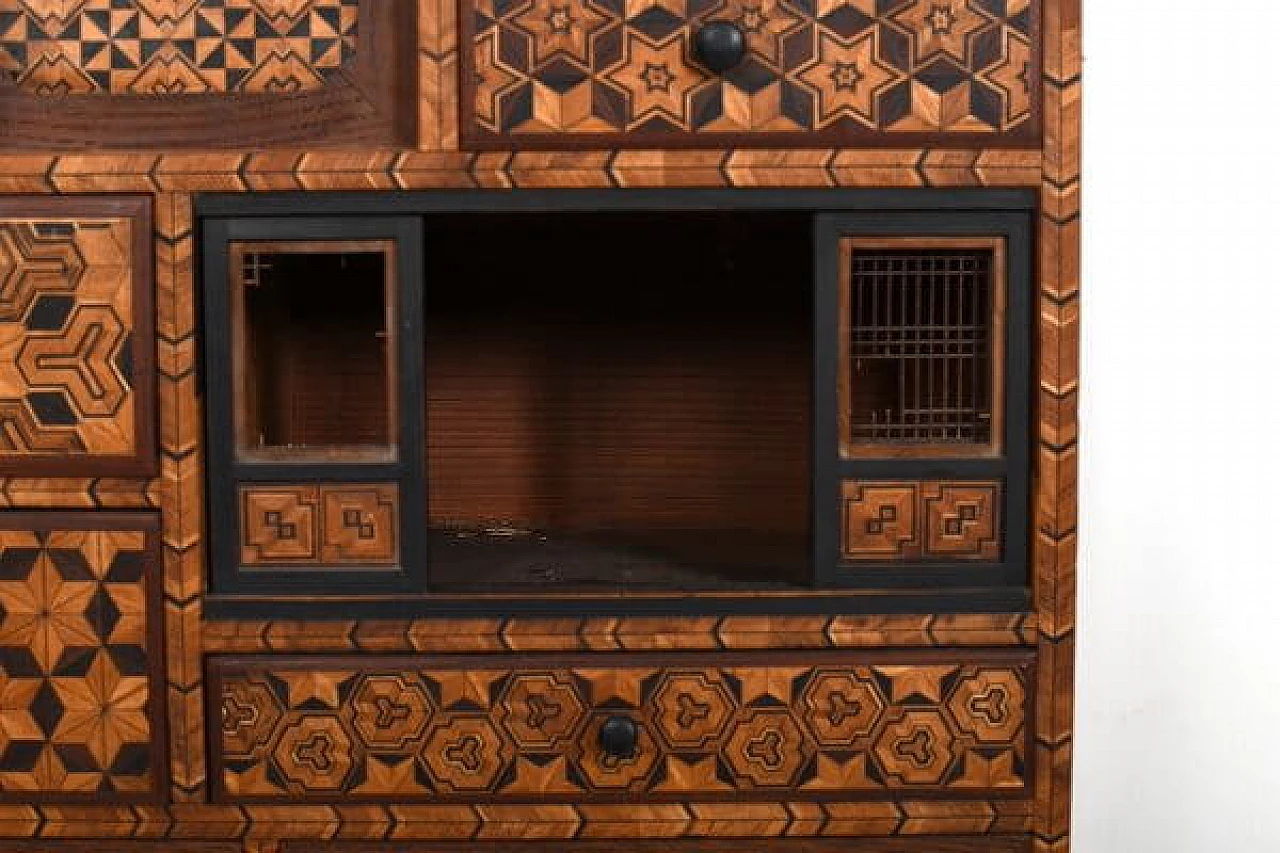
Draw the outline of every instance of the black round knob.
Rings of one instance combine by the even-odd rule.
[[[599,730],[599,744],[606,755],[616,758],[627,758],[632,756],[636,753],[638,738],[638,730],[635,722],[630,717],[615,715],[606,719]]]
[[[734,23],[722,20],[709,22],[698,29],[694,37],[694,46],[696,57],[706,68],[715,73],[722,73],[732,68],[741,62],[746,52],[746,39],[742,30]]]

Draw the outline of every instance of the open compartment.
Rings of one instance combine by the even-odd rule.
[[[425,222],[425,360],[429,578],[434,587],[475,590],[539,587],[712,588],[809,583],[812,217],[799,212],[655,212],[475,213],[429,216]]]
[[[388,241],[316,241],[284,242],[243,241],[231,245],[233,373],[237,386],[235,397],[236,456],[243,461],[389,461],[395,459],[395,295],[392,242]]]

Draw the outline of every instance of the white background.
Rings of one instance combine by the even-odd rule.
[[[1280,416],[1280,4],[1270,0],[1085,0],[1085,229],[1081,505],[1081,569],[1074,808],[1075,853],[1276,853],[1280,848]]]

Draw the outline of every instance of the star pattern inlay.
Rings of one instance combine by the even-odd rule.
[[[729,0],[722,13],[723,17],[736,23],[744,33],[748,48],[752,53],[767,60],[771,65],[781,64],[783,51],[783,36],[797,28],[804,20],[782,0]]]
[[[45,673],[52,673],[66,649],[73,647],[95,648],[99,642],[88,612],[98,584],[91,578],[84,580],[66,580],[59,573],[49,552],[43,548],[35,558],[35,564],[29,575],[21,581],[0,581],[0,601],[4,602],[7,615],[0,627],[0,645],[9,646],[27,646]]]
[[[44,796],[90,795],[100,793],[143,793],[155,790],[163,748],[156,740],[152,715],[164,695],[148,642],[155,541],[143,530],[125,528],[114,530],[71,529],[13,530],[0,525],[0,793],[26,792],[34,803]]]
[[[146,676],[123,676],[107,653],[98,652],[86,675],[74,677],[56,677],[52,679],[55,690],[66,709],[54,736],[55,741],[83,743],[102,767],[109,767],[114,761],[125,743],[145,744],[149,738],[149,723],[146,712],[148,686]]]
[[[691,4],[686,0],[465,0],[463,13],[476,24],[464,73],[476,82],[476,97],[463,108],[462,133],[466,143],[527,140],[540,147],[593,135],[602,145],[714,145],[745,133],[758,145],[781,133],[818,134],[836,146],[856,140],[889,144],[909,133],[982,133],[996,142],[1001,135],[1030,134],[1037,123],[1039,78],[1031,69],[1028,89],[1019,78],[1022,46],[1036,44],[1041,26],[1037,0],[726,0],[718,4]],[[734,23],[744,36],[746,51],[740,62],[722,74],[711,74],[695,56],[698,29],[711,21]]]
[[[658,44],[639,32],[630,32],[628,37],[624,63],[608,74],[609,79],[625,90],[631,100],[631,111],[636,124],[659,114],[675,122],[684,122],[687,112],[687,97],[706,80],[705,73],[685,61],[683,40],[676,35]]]
[[[914,36],[916,61],[920,62],[938,53],[945,53],[962,63],[968,60],[968,41],[970,36],[991,23],[990,19],[976,12],[966,0],[926,0],[908,6],[894,14],[894,19],[907,28]]]
[[[586,0],[534,0],[534,2],[512,18],[513,22],[531,36],[532,40],[535,64],[542,64],[558,53],[582,63],[589,62],[589,47],[591,36],[606,20],[605,16],[596,11]]]
[[[834,35],[823,33],[820,39],[818,60],[799,76],[817,91],[822,124],[841,117],[852,118],[869,126],[874,126],[876,119],[876,97],[883,87],[898,77],[895,72],[878,61],[875,32],[871,31],[850,42],[844,42]]]

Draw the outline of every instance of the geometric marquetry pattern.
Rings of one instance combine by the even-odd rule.
[[[339,664],[219,662],[220,763],[213,772],[226,797],[288,800],[372,796],[406,800],[477,797],[502,800],[533,796],[587,797],[746,796],[784,792],[791,798],[856,792],[864,797],[925,790],[971,795],[1025,791],[1030,666],[1017,662],[760,665],[586,665],[499,669],[480,661],[465,668],[393,666],[355,659]],[[630,757],[607,757],[597,745],[601,726],[612,714],[632,718],[639,730],[638,747]]]
[[[257,485],[240,487],[242,538],[241,565],[295,565],[394,564],[397,558],[397,487],[393,484],[353,485],[326,484],[322,485]]]
[[[20,90],[39,96],[94,95],[285,94],[323,89],[331,76],[355,57],[358,13],[357,0],[12,0],[0,5],[0,73],[12,74]]]
[[[473,26],[467,74],[473,96],[465,98],[464,130],[477,140],[552,134],[601,135],[608,145],[641,140],[651,144],[699,133],[714,145],[716,133],[818,133],[837,140],[913,132],[1025,135],[1035,124],[1039,3],[1035,0],[548,0],[471,0],[463,4],[464,27]],[[692,34],[707,21],[734,21],[745,34],[749,53],[738,66],[720,76],[705,70],[691,54]]]
[[[1003,850],[997,834],[1032,840],[1037,853],[1069,847],[1075,600],[1080,206],[1081,0],[1043,0],[1043,70],[1035,80],[1042,99],[1043,146],[1029,149],[959,149],[946,143],[870,151],[840,148],[836,139],[820,150],[582,151],[572,157],[531,150],[500,156],[456,152],[449,127],[456,108],[449,79],[457,67],[448,14],[419,57],[440,68],[439,86],[422,96],[440,115],[423,130],[429,151],[346,151],[292,149],[280,152],[27,153],[0,159],[0,184],[5,192],[47,194],[95,192],[156,194],[159,361],[163,471],[160,479],[83,481],[73,495],[47,479],[5,479],[4,501],[13,506],[132,506],[159,502],[164,517],[165,617],[172,653],[167,657],[171,795],[179,805],[128,809],[109,803],[76,805],[0,804],[0,837],[58,839],[72,837],[268,839],[249,843],[275,851],[275,839],[575,837],[834,837],[971,833],[980,849]],[[516,618],[486,620],[312,623],[305,632],[287,620],[254,623],[202,622],[203,559],[201,425],[195,358],[192,196],[199,191],[339,190],[578,186],[606,187],[731,186],[1040,186],[1037,393],[1032,612],[1001,617],[773,617],[543,620]],[[309,805],[278,809],[206,802],[202,648],[230,653],[504,651],[544,648],[613,651],[680,647],[716,648],[1004,644],[1016,642],[1037,647],[1034,800],[785,801],[753,802],[750,807],[695,798],[639,813],[628,804],[416,807]],[[426,1],[427,17],[452,5]]]
[[[932,557],[973,560],[994,560],[999,558],[999,539],[998,510],[1002,486],[997,482],[926,482],[921,485],[924,506],[925,554]]]
[[[128,219],[0,222],[0,455],[9,459],[78,456],[129,456],[135,454],[135,412],[133,269],[131,227]]]
[[[0,795],[28,800],[56,799],[72,795],[145,795],[156,788],[155,762],[162,753],[156,745],[150,715],[151,650],[148,643],[147,572],[149,558],[145,532],[137,530],[110,531],[49,529],[34,531],[0,530]]]
[[[843,481],[842,486],[842,558],[853,561],[891,561],[939,559],[992,561],[1000,557],[999,507],[1002,491],[1000,482],[891,481],[887,482]]]

